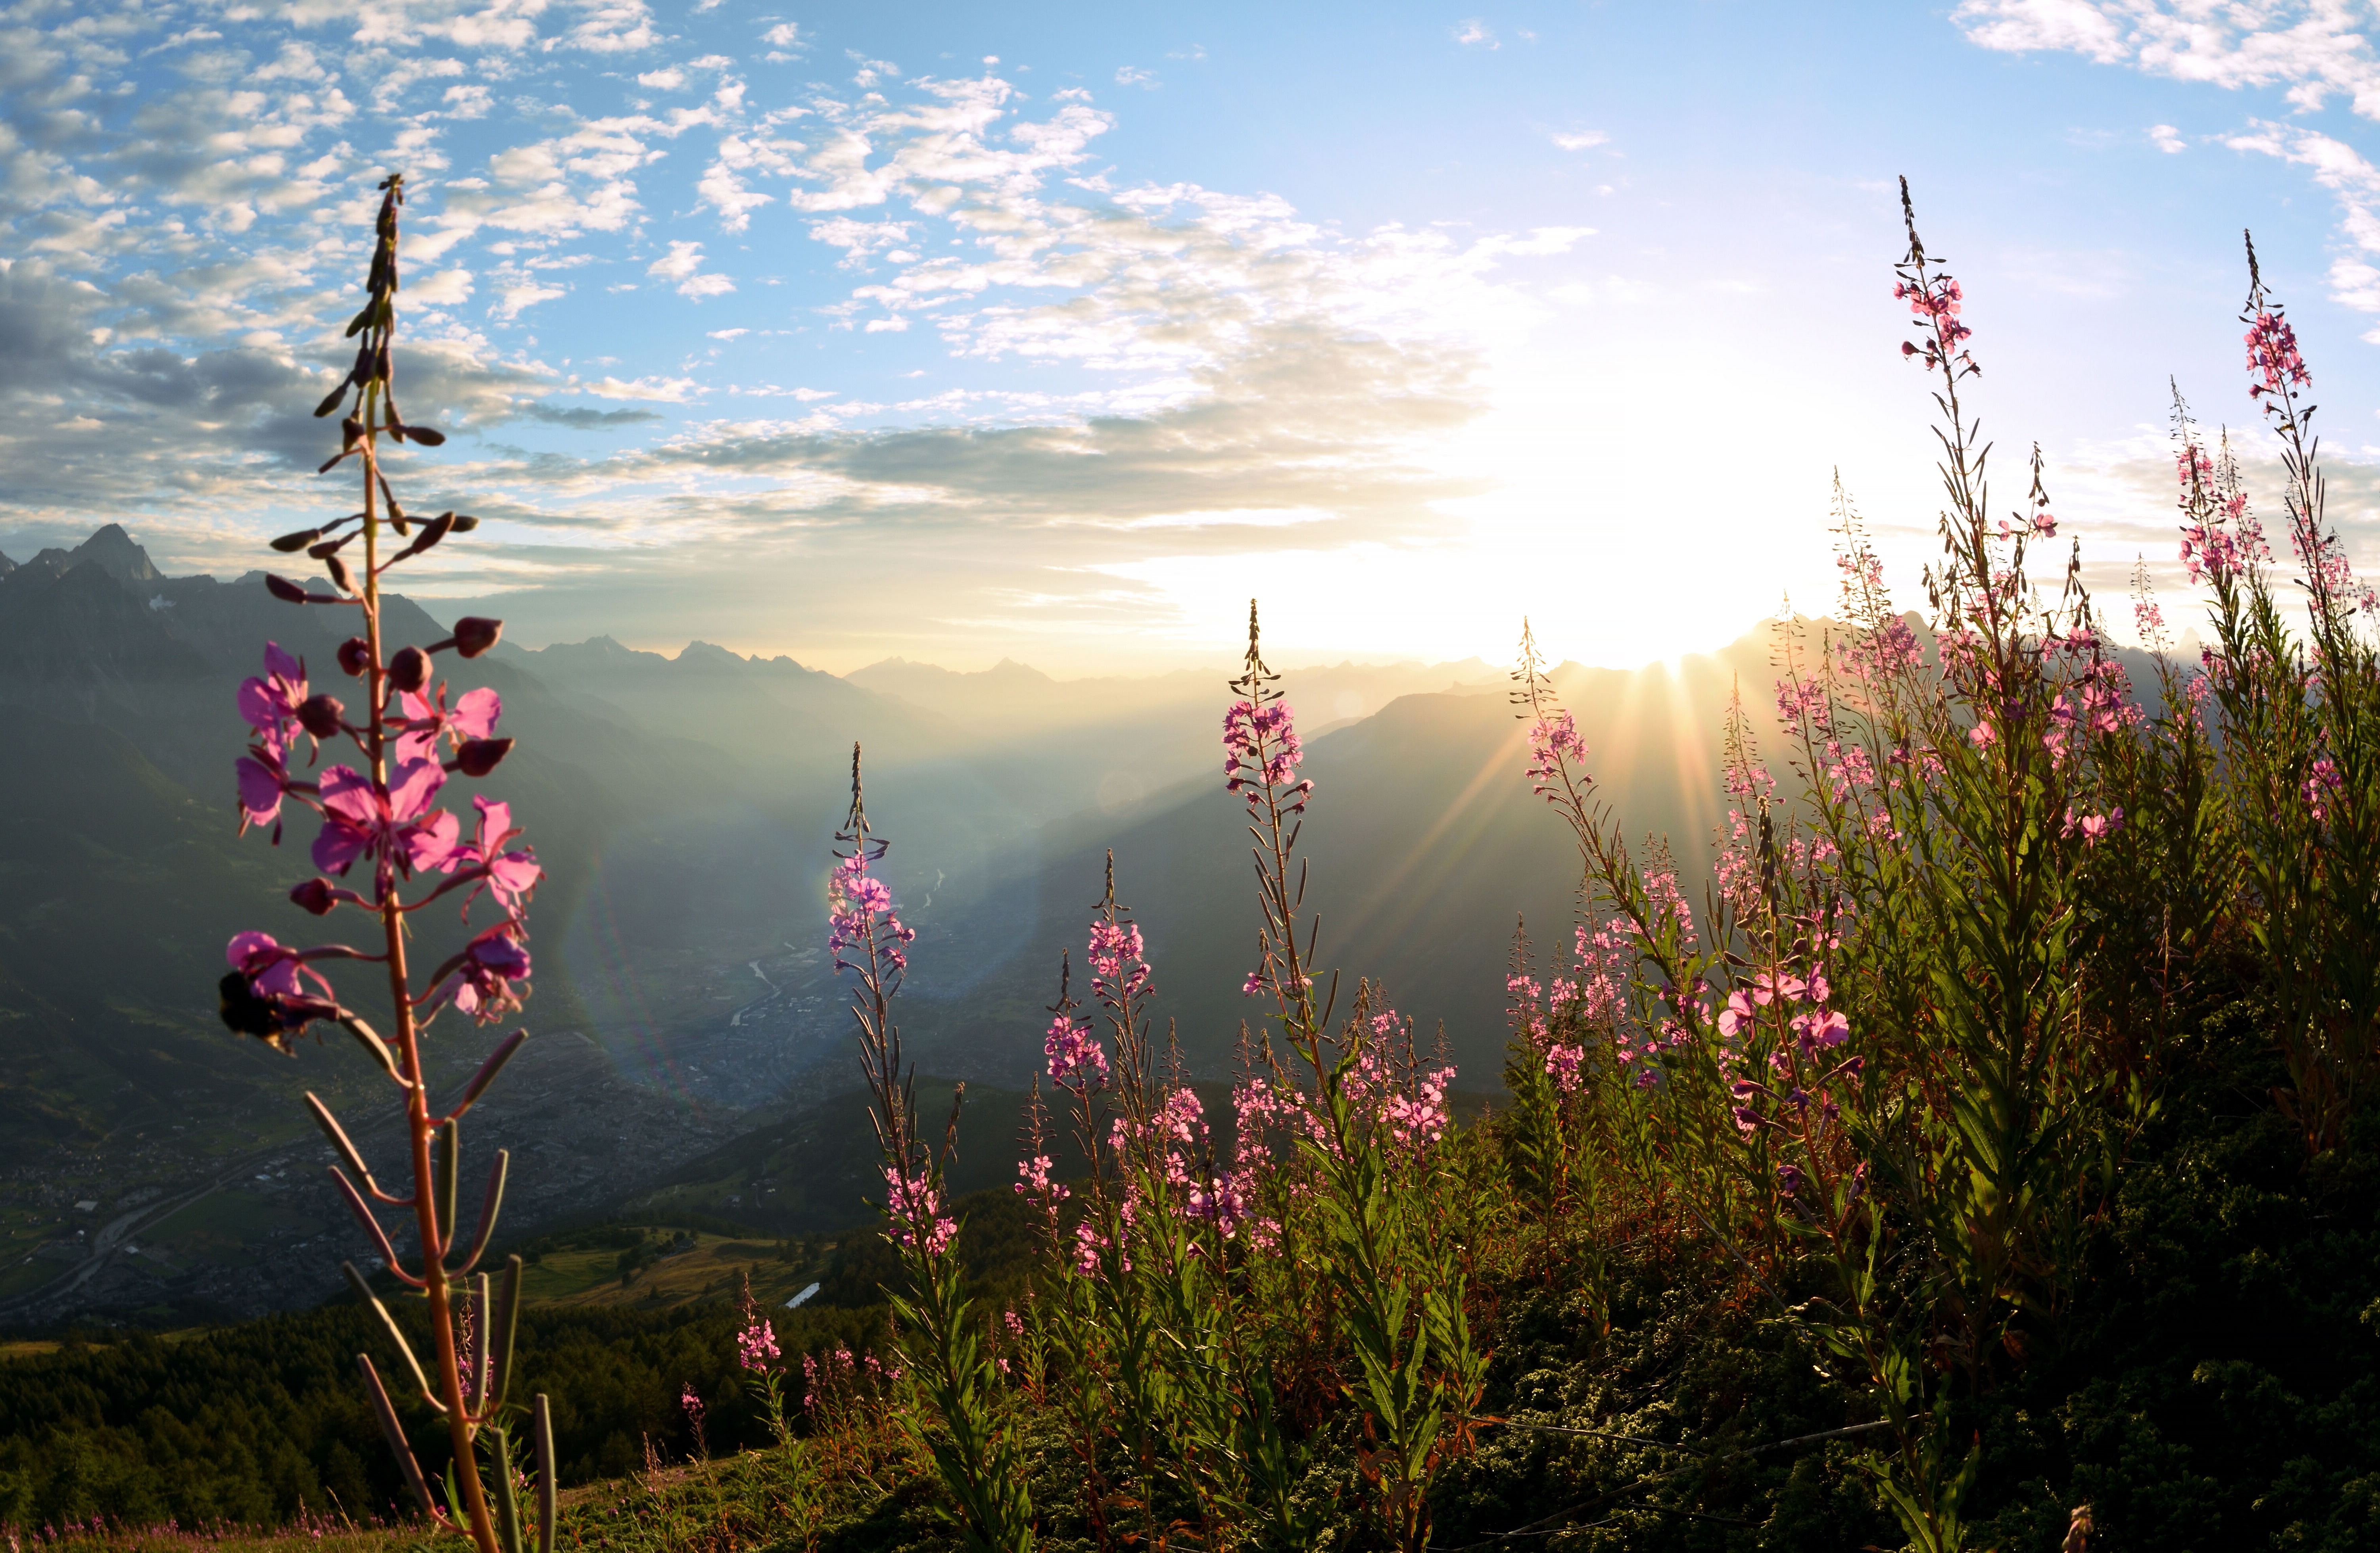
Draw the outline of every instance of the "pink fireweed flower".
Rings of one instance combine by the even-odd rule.
[[[1380,1107],[1380,1117],[1394,1143],[1416,1153],[1441,1141],[1451,1124],[1445,1093],[1455,1074],[1455,1069],[1448,1064],[1418,1079],[1414,1095],[1387,1093]]]
[[[1584,764],[1588,755],[1588,747],[1576,728],[1572,714],[1566,710],[1559,710],[1540,718],[1528,732],[1530,762],[1525,770],[1536,793],[1546,794],[1562,771],[1565,761]]]
[[[236,760],[241,830],[277,821],[285,793],[311,790],[292,781],[286,771],[286,758],[301,728],[297,713],[309,696],[303,661],[291,657],[273,643],[266,644],[263,675],[244,681],[237,696],[239,713],[256,733],[247,755]],[[273,840],[279,842],[277,823]]]
[[[2106,815],[2085,813],[2079,815],[2070,807],[2066,813],[2062,832],[2067,838],[2081,837],[2087,847],[2121,831],[2125,823],[2123,811],[2120,806],[2116,806]]]
[[[1050,1075],[1054,1082],[1085,1089],[1103,1087],[1110,1077],[1106,1054],[1087,1022],[1074,1020],[1062,1013],[1054,1019],[1044,1040]]]
[[[504,844],[522,831],[512,824],[509,805],[475,795],[472,801],[479,816],[478,833],[474,841],[456,844],[430,865],[445,873],[474,869],[481,882],[466,897],[465,911],[482,891],[493,893],[500,907],[517,921],[542,874],[531,849],[504,850]],[[451,820],[452,817],[442,813],[436,818]]]
[[[2203,580],[2219,582],[2239,571],[2241,563],[2240,549],[2230,533],[2204,523],[2193,523],[2184,528],[2180,554],[2190,581],[2195,585]]]
[[[768,1361],[780,1357],[781,1353],[771,1322],[764,1318],[754,1318],[736,1337],[739,1367],[748,1371],[766,1370]]]
[[[450,1002],[459,1011],[481,1024],[491,1023],[519,1007],[528,989],[524,984],[531,970],[530,955],[518,940],[522,928],[509,918],[480,932],[463,952],[443,964],[433,977],[433,987],[419,1002],[425,1015]]]
[[[1126,961],[1138,962],[1144,958],[1144,941],[1137,925],[1099,922],[1091,924],[1087,956],[1096,973],[1102,977],[1113,978]]]
[[[1840,1011],[1814,1009],[1794,1016],[1791,1023],[1798,1042],[1806,1053],[1840,1045],[1848,1039],[1849,1030],[1847,1017]]]
[[[390,867],[433,867],[451,851],[455,820],[442,811],[433,819],[428,811],[446,776],[436,761],[416,759],[398,763],[384,788],[347,766],[334,766],[324,771],[320,787],[325,822],[310,851],[316,867],[323,873],[344,874],[359,857],[375,856]]]
[[[1546,1049],[1544,1060],[1545,1071],[1554,1081],[1559,1091],[1565,1095],[1575,1093],[1579,1086],[1585,1054],[1583,1047],[1573,1044],[1552,1044]]]
[[[929,1256],[940,1256],[950,1246],[957,1232],[956,1221],[942,1214],[939,1193],[928,1173],[912,1176],[892,1166],[884,1167],[884,1175],[888,1187],[890,1207],[894,1219],[892,1236],[904,1248],[921,1249]]]
[[[1314,788],[1310,780],[1300,780],[1295,772],[1303,757],[1302,743],[1294,728],[1293,709],[1285,701],[1275,701],[1260,707],[1246,699],[1234,702],[1224,715],[1222,739],[1226,754],[1227,791],[1242,794],[1253,810],[1267,789],[1289,789],[1281,796],[1289,800],[1286,806],[1291,812],[1302,811]]]
[[[290,656],[274,643],[266,643],[263,675],[244,680],[237,695],[239,715],[261,734],[285,744],[297,721],[298,710],[308,698],[307,676],[302,661]]]
[[[1904,357],[1922,357],[1929,369],[1959,350],[1961,344],[1973,335],[1971,328],[1959,320],[1964,296],[1956,279],[1944,275],[1925,285],[1904,282],[1895,285],[1894,297],[1909,303],[1912,316],[1931,325],[1932,336],[1921,346],[1904,341],[1900,348]]]
[[[2252,397],[2282,394],[2286,386],[2310,386],[2311,379],[2299,350],[2292,327],[2277,310],[2259,311],[2244,338],[2247,347],[2247,368],[2257,380],[2250,388]]]
[[[1015,1185],[1014,1191],[1044,1203],[1062,1202],[1071,1195],[1068,1188],[1050,1178],[1054,1163],[1050,1156],[1040,1155],[1018,1162],[1017,1170],[1021,1179]]]
[[[278,1046],[316,1019],[336,1018],[342,1012],[330,983],[306,965],[306,952],[278,943],[271,935],[249,930],[235,935],[226,945],[226,960],[232,970],[222,983],[225,1021],[241,1033],[256,1035]]]
[[[495,690],[482,686],[465,693],[449,711],[445,704],[447,686],[438,686],[435,701],[417,692],[408,691],[398,694],[403,716],[388,720],[391,727],[402,730],[397,741],[400,758],[433,758],[441,738],[458,746],[467,739],[480,740],[492,738],[502,711],[501,698]]]
[[[1249,1199],[1239,1175],[1219,1178],[1191,1190],[1186,1200],[1186,1213],[1192,1219],[1212,1223],[1224,1240],[1233,1239],[1238,1224],[1247,1217]]]
[[[831,878],[829,897],[831,931],[829,947],[836,969],[866,970],[844,958],[844,950],[865,943],[871,927],[878,928],[874,952],[896,969],[905,969],[906,962],[902,946],[914,940],[917,933],[901,923],[886,885],[867,872],[868,861],[864,852],[841,860]]]
[[[1820,682],[1814,677],[1779,679],[1777,688],[1777,704],[1780,719],[1790,723],[1796,722],[1806,715],[1815,720],[1822,728],[1827,725],[1828,698]]]
[[[241,833],[250,827],[275,823],[274,842],[279,838],[278,820],[284,795],[299,786],[289,779],[285,763],[287,746],[275,734],[267,734],[249,746],[249,753],[236,761]]]
[[[2301,788],[2310,816],[2316,824],[2325,823],[2328,818],[2330,796],[2343,787],[2343,778],[2333,759],[2326,755],[2316,758]]]
[[[1160,1136],[1185,1144],[1203,1142],[1208,1134],[1203,1116],[1203,1105],[1195,1092],[1185,1086],[1170,1091],[1150,1123]]]

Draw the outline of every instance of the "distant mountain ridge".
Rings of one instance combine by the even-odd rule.
[[[490,1103],[470,1148],[514,1141],[522,1189],[561,1192],[577,1209],[635,1191],[735,1131],[740,1117],[841,1091],[852,1081],[847,1013],[822,946],[823,877],[847,800],[852,744],[865,746],[870,819],[893,847],[882,868],[920,935],[901,1013],[911,1051],[929,1072],[1016,1088],[1037,1069],[1060,954],[1080,944],[1111,845],[1121,891],[1146,925],[1160,1001],[1200,1079],[1227,1077],[1257,924],[1242,805],[1222,790],[1218,734],[1231,668],[1066,680],[1011,661],[972,673],[889,659],[845,675],[697,641],[668,656],[601,636],[437,665],[457,688],[493,687],[518,746],[489,787],[512,801],[550,874],[533,907],[535,1098]],[[312,1159],[296,1091],[362,1092],[350,1052],[308,1049],[296,1066],[222,1031],[211,993],[229,932],[252,926],[300,942],[341,935],[352,918],[309,919],[281,893],[306,872],[302,822],[281,850],[236,835],[230,769],[245,740],[233,696],[271,639],[305,659],[319,687],[356,698],[334,661],[352,612],[275,601],[256,575],[164,577],[130,534],[112,525],[0,571],[0,739],[33,757],[0,765],[0,1310],[65,1243],[71,1203],[202,1183],[242,1148],[271,1149],[275,1171]],[[1578,876],[1568,833],[1530,791],[1506,671],[1476,660],[1293,668],[1284,677],[1318,786],[1304,835],[1327,965],[1380,979],[1429,1042],[1442,1023],[1465,1088],[1493,1088],[1502,1043],[1502,966],[1516,916],[1547,949],[1565,940]],[[1737,686],[1761,729],[1772,729],[1768,632],[1757,631],[1717,653],[1627,672],[1563,665],[1553,673],[1594,751],[1588,764],[1632,833],[1664,832],[1691,873],[1722,813],[1716,779],[1720,718]],[[140,1230],[171,1271],[137,1260],[86,1281],[80,1298],[133,1304],[161,1287],[223,1302],[304,1299],[354,1236],[334,1205],[274,1178],[206,1197],[247,1229],[230,1250],[186,1216]],[[391,598],[385,615],[395,641],[436,639],[447,629],[413,601]],[[485,1040],[467,1028],[437,1035],[440,1070],[473,1061]],[[434,912],[418,923],[428,948],[459,928]]]

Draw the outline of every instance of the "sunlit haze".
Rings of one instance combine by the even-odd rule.
[[[122,521],[168,571],[233,576],[263,564],[271,534],[352,508],[346,476],[313,477],[335,433],[307,413],[330,383],[363,273],[374,183],[394,168],[408,180],[398,387],[407,412],[454,434],[442,451],[397,455],[414,506],[480,514],[486,542],[409,578],[413,591],[503,613],[527,646],[597,635],[673,652],[692,638],[845,672],[892,654],[968,669],[1013,657],[1061,674],[1228,661],[1253,594],[1283,658],[1508,659],[1524,613],[1554,656],[1619,666],[1718,646],[1779,609],[1830,604],[1829,497],[1840,472],[1912,602],[1935,540],[1927,382],[1903,358],[1889,266],[1904,243],[1895,178],[1910,176],[1924,236],[1965,284],[1983,378],[1974,395],[2010,504],[2034,440],[2095,588],[2119,597],[2144,556],[2180,620],[2166,438],[2171,375],[2209,425],[2250,421],[2238,340],[2246,226],[2306,346],[2335,458],[2334,516],[2366,565],[2380,390],[2380,175],[2369,162],[2380,83],[2362,7],[2240,7],[1975,0],[1953,7],[1669,6],[886,6],[769,9],[744,2],[264,3],[17,5],[0,59],[0,548],[15,558]]]

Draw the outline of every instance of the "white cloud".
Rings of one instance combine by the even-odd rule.
[[[636,77],[638,85],[656,91],[677,91],[685,86],[686,79],[686,72],[675,66],[640,74]]]
[[[1499,49],[1500,45],[1493,31],[1480,18],[1463,19],[1451,30],[1453,40],[1460,45],[1469,47],[1483,47],[1489,50]]]
[[[690,403],[700,395],[702,386],[693,379],[644,377],[625,382],[611,375],[590,382],[571,378],[566,385],[573,391],[603,398],[666,403]]]
[[[601,54],[638,52],[655,45],[662,40],[652,26],[650,14],[641,0],[581,0],[586,18],[559,37],[544,40],[543,48],[567,47]]]
[[[2317,109],[2332,95],[2344,95],[2362,116],[2380,118],[2380,67],[2354,8],[2338,0],[2260,0],[2240,4],[2216,4],[2204,0],[1962,0],[1952,17],[1972,42],[1998,51],[2078,53],[2100,64],[2131,64],[2149,74],[2233,89],[2286,85],[2289,103],[2300,109]]]
[[[889,221],[867,222],[848,217],[837,217],[811,224],[808,230],[812,239],[844,249],[844,257],[837,263],[844,268],[861,268],[873,255],[908,241],[913,224]]]
[[[1152,90],[1160,83],[1153,72],[1137,67],[1124,66],[1116,70],[1114,77],[1115,83],[1121,86],[1139,86]]]
[[[497,302],[490,309],[490,316],[506,322],[516,320],[526,308],[567,295],[566,289],[534,280],[525,280],[499,287]]]
[[[402,295],[407,302],[424,306],[453,306],[468,300],[472,292],[472,272],[457,268],[440,272],[424,280],[416,280],[406,285]]]
[[[1568,151],[1582,151],[1609,143],[1611,136],[1603,131],[1582,131],[1578,132],[1554,134],[1549,138],[1558,148]]]
[[[2179,153],[2187,150],[2187,144],[2175,126],[2160,124],[2151,127],[2147,132],[2153,143],[2162,152],[2168,153]]]
[[[679,294],[694,299],[730,293],[735,289],[732,281],[723,275],[697,273],[703,261],[701,242],[674,239],[669,245],[669,253],[652,262],[646,271],[647,274],[674,284]]]

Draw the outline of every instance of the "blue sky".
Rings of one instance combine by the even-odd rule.
[[[271,532],[353,504],[310,473],[328,435],[311,421],[365,259],[372,182],[400,166],[411,184],[400,375],[408,413],[455,433],[440,452],[405,455],[400,491],[490,520],[409,587],[502,609],[528,642],[611,634],[669,650],[694,637],[845,669],[893,652],[968,668],[1013,655],[1061,673],[1226,660],[1250,593],[1289,656],[1506,656],[1524,612],[1557,654],[1621,664],[1718,644],[1779,606],[1828,604],[1828,496],[1839,470],[1912,597],[1935,516],[1924,382],[1898,356],[1896,175],[1912,179],[1924,234],[1967,286],[1986,420],[2014,484],[2034,439],[2095,584],[2114,602],[2144,556],[2182,617],[2164,445],[2169,373],[2208,423],[2242,420],[2240,229],[2250,225],[2312,359],[2335,458],[2334,516],[2367,565],[2380,430],[2380,174],[2370,164],[2380,86],[2369,6],[2024,0],[1912,6],[963,6],[243,0],[237,4],[16,5],[0,27],[0,549],[15,556],[123,520],[171,570],[244,571]]]

